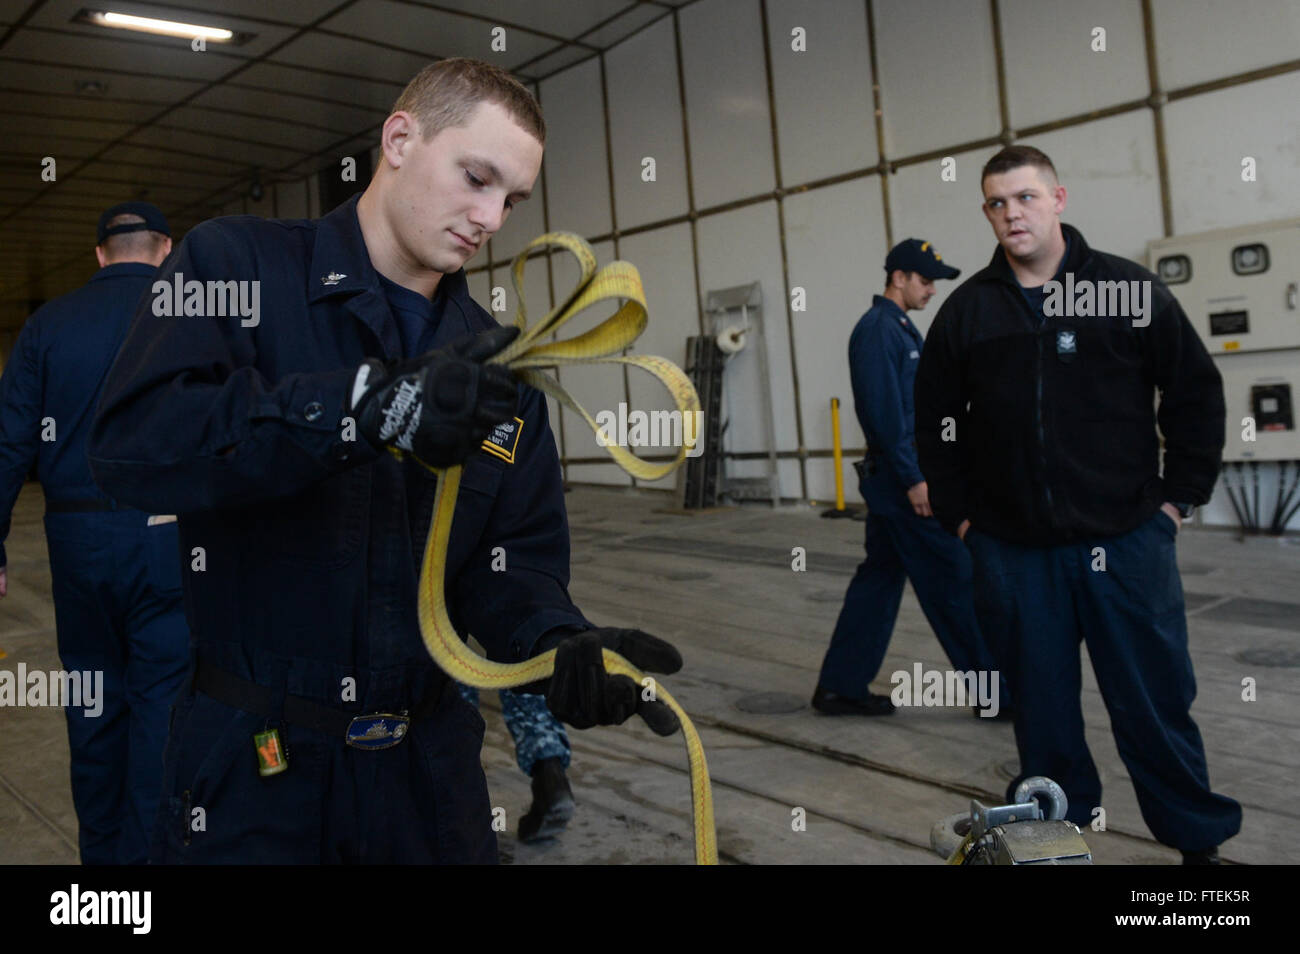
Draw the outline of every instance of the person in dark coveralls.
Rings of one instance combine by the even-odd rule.
[[[821,671],[811,705],[824,714],[891,715],[896,708],[889,696],[870,692],[868,686],[877,676],[891,638],[906,580],[910,578],[922,607],[952,665],[959,672],[986,672],[991,685],[995,668],[978,629],[972,603],[970,559],[964,548],[931,517],[927,484],[918,465],[914,438],[913,383],[923,339],[905,312],[924,308],[934,293],[936,279],[955,279],[961,272],[943,262],[930,243],[909,238],[897,244],[886,257],[886,293],[873,296],[872,307],[860,318],[849,340],[849,361],[856,414],[868,443],[868,458],[859,464],[860,490],[868,506],[865,539],[866,555],[850,584]],[[1005,692],[983,706],[983,712],[994,718],[1005,713]]]
[[[636,712],[663,735],[679,727],[663,703],[641,701],[638,684],[605,673],[600,650],[610,648],[651,671],[675,672],[682,660],[670,645],[638,631],[594,628],[568,597],[569,540],[559,464],[543,397],[485,361],[516,336],[470,299],[463,266],[530,193],[540,168],[546,130],[536,100],[506,73],[481,62],[450,58],[423,69],[402,93],[382,129],[382,159],[366,191],[317,221],[273,221],[244,216],[206,221],[193,229],[162,268],[156,299],[142,305],[107,384],[91,440],[90,461],[102,486],[129,499],[159,500],[178,513],[194,659],[190,688],[174,709],[152,860],[167,863],[496,862],[497,849],[480,755],[484,722],[427,655],[417,624],[417,574],[432,510],[435,476],[424,467],[465,466],[450,539],[446,585],[451,619],[495,660],[512,663],[556,647],[556,673],[544,686],[550,711],[575,727],[621,723]],[[193,283],[195,313],[173,317],[175,284]],[[199,297],[239,293],[239,309],[211,310]],[[506,571],[492,569],[497,547],[505,553]]]
[[[917,441],[934,511],[941,523],[964,540],[973,553],[976,605],[982,627],[1016,697],[1015,728],[1022,777],[1044,774],[1064,786],[1073,823],[1087,825],[1102,802],[1100,780],[1083,735],[1079,642],[1085,640],[1121,758],[1132,778],[1143,818],[1158,841],[1182,850],[1185,863],[1218,863],[1217,847],[1241,828],[1239,803],[1211,791],[1202,739],[1189,711],[1196,692],[1175,544],[1182,519],[1209,499],[1220,465],[1226,416],[1220,374],[1176,300],[1154,274],[1129,261],[1091,249],[1078,230],[1059,221],[1067,200],[1050,158],[1031,146],[1011,146],[992,157],[982,171],[983,210],[999,243],[988,266],[963,283],[943,304],[929,332],[916,379]],[[1163,471],[1157,430],[1164,439]]]
[[[144,864],[159,797],[169,709],[188,670],[189,640],[182,602],[179,547],[175,517],[158,514],[146,495],[132,500],[142,511],[105,496],[94,484],[85,451],[99,389],[129,326],[137,304],[172,245],[167,221],[157,206],[131,201],[104,211],[98,223],[96,255],[101,267],[84,287],[40,307],[24,324],[0,384],[0,597],[7,595],[7,556],[4,548],[14,504],[34,460],[45,495],[45,519],[60,660],[66,672],[102,672],[102,702],[66,706],[73,802],[78,817],[80,858],[83,864]]]

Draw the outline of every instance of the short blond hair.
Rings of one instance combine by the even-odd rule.
[[[426,66],[408,84],[394,104],[392,112],[405,111],[413,115],[419,124],[422,140],[426,142],[445,128],[465,125],[480,102],[492,102],[504,108],[518,125],[544,145],[546,130],[540,106],[530,91],[503,69],[471,58],[448,58]]]

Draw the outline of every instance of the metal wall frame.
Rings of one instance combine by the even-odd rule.
[[[808,182],[785,185],[781,173],[767,0],[756,0],[762,20],[763,49],[776,189],[705,208],[698,208],[695,201],[679,11],[702,0],[693,0],[671,10],[682,121],[688,203],[688,212],[625,229],[619,229],[614,200],[611,139],[605,78],[605,52],[599,53],[602,97],[612,220],[612,231],[586,238],[593,244],[612,240],[617,257],[620,238],[684,223],[689,223],[698,317],[702,334],[703,310],[697,230],[698,219],[774,200],[777,210],[790,355],[797,447],[777,449],[778,460],[799,460],[800,484],[798,499],[808,499],[806,460],[832,457],[831,448],[805,448],[793,315],[790,306],[790,283],[783,204],[785,197],[873,176],[880,176],[883,217],[881,227],[888,245],[892,245],[889,175],[905,167],[932,161],[957,153],[982,148],[994,149],[1019,140],[1139,110],[1150,109],[1155,130],[1156,159],[1165,238],[1174,232],[1171,189],[1162,110],[1168,102],[1299,71],[1300,59],[1235,74],[1173,90],[1163,90],[1159,82],[1152,0],[1140,0],[1150,92],[1146,97],[1018,129],[1010,124],[999,0],[989,0],[1001,130],[987,137],[906,156],[888,157],[885,146],[879,69],[876,48],[876,0],[864,0],[877,142],[879,163]],[[610,462],[608,457],[568,457],[562,440],[559,454],[566,465]],[[766,458],[766,451],[728,454],[738,460]],[[660,21],[657,17],[609,49],[614,49]],[[472,272],[489,271],[509,263],[490,261]],[[866,449],[845,447],[845,456],[864,453]],[[544,221],[550,222],[549,209],[544,209]],[[625,401],[629,397],[625,371]],[[649,460],[664,455],[646,455]]]

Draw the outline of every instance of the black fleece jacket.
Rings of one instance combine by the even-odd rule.
[[[1220,374],[1176,300],[1155,275],[1131,261],[1089,249],[1080,232],[1063,224],[1070,246],[1062,273],[1073,280],[1076,300],[1086,282],[1150,282],[1146,317],[1037,316],[1030,308],[1000,246],[988,266],[960,285],[944,303],[928,333],[915,382],[916,439],[920,466],[927,480],[932,508],[943,525],[954,532],[963,519],[992,536],[1029,545],[1050,545],[1126,533],[1151,516],[1164,500],[1195,504],[1207,503],[1218,474],[1225,431],[1225,409]],[[1163,478],[1156,422],[1164,439]]]

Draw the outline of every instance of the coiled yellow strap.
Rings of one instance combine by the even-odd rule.
[[[667,387],[683,419],[684,442],[674,460],[662,465],[644,461],[620,446],[606,446],[616,462],[637,479],[654,480],[669,474],[683,462],[691,445],[701,438],[693,424],[698,420],[699,400],[693,384],[680,368],[662,357],[622,355],[643,331],[647,322],[647,308],[639,273],[629,262],[615,261],[598,270],[593,250],[579,235],[554,231],[532,240],[513,261],[512,278],[519,302],[515,321],[521,335],[489,362],[503,364],[522,380],[578,413],[599,433],[597,423],[544,368],[563,364],[618,363],[646,369]],[[418,611],[423,640],[434,660],[453,679],[482,690],[513,688],[550,677],[554,666],[555,650],[517,664],[501,664],[479,656],[457,635],[447,615],[444,587],[447,549],[462,467],[441,470],[420,579]],[[698,733],[684,710],[660,684],[653,683],[655,699],[667,705],[680,720],[689,762],[696,863],[717,864],[717,850],[711,791],[705,755]],[[523,277],[529,252],[548,246],[573,253],[580,267],[581,278],[568,296],[532,327],[527,324]],[[589,306],[611,299],[624,299],[617,312],[590,330],[565,341],[542,341]],[[641,686],[645,677],[623,657],[607,649],[602,654],[608,673],[625,675]]]

